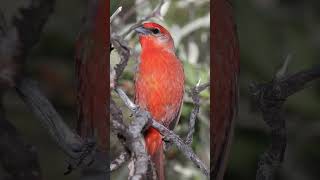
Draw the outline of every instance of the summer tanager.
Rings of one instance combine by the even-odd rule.
[[[152,22],[148,22],[135,29],[139,36],[139,40],[142,48],[140,56],[140,62],[136,76],[135,83],[135,103],[139,105],[142,108],[150,112],[152,118],[159,122],[168,128],[173,129],[178,121],[180,114],[183,100],[184,90],[184,73],[182,64],[175,53],[175,49],[173,40],[168,30],[158,24]],[[151,127],[145,131],[145,140],[147,151],[150,156],[155,168],[159,180],[163,180],[165,178],[164,173],[164,157],[162,137],[158,130]]]

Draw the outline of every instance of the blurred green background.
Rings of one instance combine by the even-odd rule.
[[[270,80],[281,65],[287,54],[291,53],[293,57],[289,67],[290,74],[319,64],[320,32],[320,2],[316,0],[299,1],[295,0],[256,0],[234,1],[234,8],[241,49],[240,108],[228,168],[225,180],[240,179],[254,179],[258,158],[268,146],[269,140],[268,131],[261,118],[260,114],[251,102],[248,87],[251,81],[265,82]],[[75,127],[75,114],[74,51],[74,42],[81,28],[81,20],[86,11],[86,1],[71,0],[67,1],[57,0],[55,11],[46,25],[39,44],[32,51],[28,59],[27,68],[28,73],[35,79],[39,81],[41,88],[70,126]],[[312,86],[289,98],[285,105],[285,113],[288,120],[288,145],[284,163],[277,175],[277,179],[286,180],[316,180],[320,178],[319,154],[320,148],[319,138],[320,134],[320,87],[319,83],[313,83]],[[67,176],[63,176],[66,166],[65,162],[66,157],[51,139],[45,129],[40,126],[39,122],[15,94],[11,92],[6,95],[5,102],[8,118],[17,128],[25,141],[37,147],[43,178],[47,180],[66,179],[64,180],[80,179],[77,171]],[[183,62],[188,80],[187,87],[195,84],[200,77],[204,83],[209,76],[208,65],[209,61],[208,28],[203,27],[186,37],[178,44],[177,53]],[[209,0],[176,0],[171,2],[164,17],[166,26],[173,32],[173,36],[179,36],[179,29],[193,20],[205,16],[208,12]],[[201,179],[200,172],[173,147],[167,154],[168,176],[178,179]],[[197,154],[204,160],[208,162],[208,117],[208,104],[209,92],[204,92],[201,99],[202,105],[193,146]],[[122,79],[121,84],[128,93],[132,95],[132,75],[136,61],[133,57]],[[157,1],[150,1],[139,13],[131,12],[124,24],[118,24],[114,31],[119,33],[119,29],[134,22],[140,13],[146,13],[156,5]],[[0,9],[5,12],[8,19],[25,1],[19,1],[1,0]],[[186,132],[187,125],[186,121],[192,105],[186,101],[181,121],[175,130],[178,134],[183,136]],[[115,0],[111,2],[111,14],[119,5],[123,5],[123,12],[118,16],[123,17],[134,5],[135,1]],[[126,179],[127,173],[119,174],[126,171],[126,165],[123,169],[112,174],[115,179]],[[135,36],[129,36],[129,46],[139,52],[137,40]],[[114,142],[112,155],[116,155],[119,151]],[[194,54],[196,45],[199,51],[199,55]],[[116,54],[112,54],[116,60]]]

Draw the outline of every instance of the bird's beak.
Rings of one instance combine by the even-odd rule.
[[[151,33],[151,31],[147,29],[142,26],[140,26],[134,29],[138,35],[147,35]]]

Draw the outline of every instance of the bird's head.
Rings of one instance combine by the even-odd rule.
[[[145,23],[135,29],[139,37],[140,42],[142,49],[164,48],[175,51],[174,50],[174,43],[169,31],[160,25],[156,23],[151,22]]]

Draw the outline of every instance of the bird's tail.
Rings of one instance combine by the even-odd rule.
[[[164,170],[164,159],[163,144],[161,135],[157,130],[153,128],[149,128],[146,133],[145,136],[145,141],[147,149],[147,151],[150,156],[154,166],[153,166],[156,171],[158,180],[163,180],[165,179]]]

